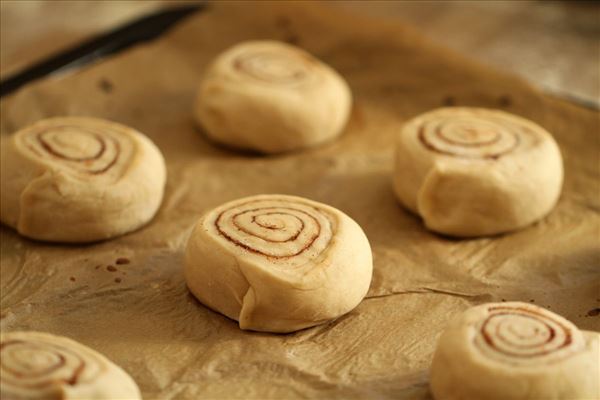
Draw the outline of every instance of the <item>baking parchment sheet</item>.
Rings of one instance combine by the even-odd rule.
[[[38,330],[71,337],[102,352],[133,375],[147,399],[256,398],[404,398],[429,399],[427,374],[437,337],[452,316],[473,305],[488,301],[519,300],[539,304],[565,316],[583,329],[600,331],[600,115],[542,94],[516,78],[477,65],[429,43],[405,27],[342,13],[314,3],[225,2],[212,4],[155,42],[140,46],[73,74],[34,83],[0,102],[2,136],[42,118],[63,115],[81,115],[101,117],[127,124],[148,135],[161,149],[168,164],[168,182],[164,202],[156,218],[143,229],[117,239],[89,245],[55,245],[26,240],[7,227],[0,229],[1,255],[1,331]],[[182,272],[182,256],[189,230],[203,212],[223,202],[258,193],[283,193],[303,196],[335,206],[354,218],[365,229],[374,253],[374,276],[368,296],[354,311],[328,324],[286,335],[241,331],[235,322],[204,307],[187,292]],[[545,220],[518,232],[489,238],[457,240],[427,232],[418,218],[398,205],[391,188],[393,141],[402,123],[414,115],[444,105],[478,106],[504,109],[533,120],[553,133],[563,153],[566,173],[563,192],[558,206]],[[340,139],[312,150],[277,156],[263,156],[226,149],[210,142],[192,120],[191,109],[200,76],[214,55],[242,40],[275,38],[299,45],[334,67],[348,80],[354,95],[353,115]],[[116,264],[117,258],[128,258],[129,264]]]

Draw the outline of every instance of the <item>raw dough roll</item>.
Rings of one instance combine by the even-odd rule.
[[[340,211],[329,206],[299,197],[283,195],[260,195],[229,202],[208,212],[197,223],[188,242],[185,261],[185,277],[190,290],[205,305],[239,322],[240,329],[274,332],[289,332],[316,325],[341,316],[356,307],[367,293],[372,276],[372,257],[369,242],[359,225]]]
[[[239,44],[220,54],[209,68],[201,82],[195,107],[195,115],[198,122],[204,127],[207,134],[216,141],[234,147],[255,150],[266,153],[278,153],[312,146],[331,139],[340,134],[348,118],[351,105],[351,94],[348,86],[338,73],[303,50],[284,43],[273,41],[251,41]]]
[[[400,200],[407,208],[421,216],[429,229],[449,235],[464,237],[496,234],[524,227],[545,216],[555,206],[560,194],[563,176],[562,160],[558,146],[550,134],[541,127],[528,120],[500,111],[472,108],[443,108],[420,115],[411,120],[404,126],[397,139],[393,182],[395,191]]]
[[[0,192],[1,203],[0,218],[2,222],[17,229],[22,235],[39,240],[66,242],[86,242],[110,238],[136,229],[150,221],[160,206],[166,179],[166,170],[164,160],[160,152],[150,140],[135,130],[119,124],[99,119],[75,117],[43,119],[2,141]]]
[[[1,360],[0,371],[0,399],[44,400],[57,399],[104,400],[130,400],[141,399],[141,394],[136,384],[128,374],[101,354],[68,338],[37,332],[12,332],[1,334],[0,345]]]
[[[436,400],[480,400],[597,399],[600,395],[599,345],[600,337],[598,333],[581,331],[569,321],[556,314],[536,306],[519,302],[485,304],[471,308],[451,323],[439,339],[431,370],[431,389]]]

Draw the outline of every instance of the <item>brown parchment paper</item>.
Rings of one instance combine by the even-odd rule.
[[[158,41],[143,45],[63,78],[50,78],[30,85],[0,103],[2,136],[46,116],[87,115],[111,119],[140,129],[160,147],[168,163],[168,183],[164,202],[156,218],[142,230],[110,241],[84,246],[53,245],[26,240],[7,227],[1,228],[1,331],[31,329],[69,336],[104,353],[134,376],[146,399],[252,398],[429,398],[427,374],[437,337],[452,316],[473,305],[489,301],[514,300],[530,301],[566,316],[583,329],[600,330],[597,312],[600,302],[600,229],[599,114],[543,95],[516,78],[480,67],[430,44],[403,27],[335,12],[317,3],[212,3],[206,10],[186,20]],[[202,306],[187,292],[182,273],[182,253],[190,229],[202,212],[230,199],[261,193],[290,193],[321,201],[345,211],[364,228],[374,251],[374,276],[368,296],[353,312],[328,324],[286,335],[243,332],[236,323]],[[417,217],[402,209],[394,198],[390,181],[393,139],[403,121],[429,109],[450,104],[502,108],[539,123],[555,135],[564,157],[566,173],[563,194],[557,207],[545,220],[516,233],[490,238],[455,240],[427,232]],[[338,70],[348,81],[354,93],[353,115],[343,135],[335,142],[304,152],[268,157],[238,152],[212,145],[194,125],[190,111],[197,83],[208,62],[219,52],[241,40],[270,38],[289,41],[303,47]],[[120,256],[131,260],[130,264],[114,264]]]

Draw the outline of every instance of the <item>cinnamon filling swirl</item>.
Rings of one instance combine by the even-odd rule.
[[[423,146],[432,151],[442,154],[457,157],[487,159],[496,159],[517,149],[521,142],[520,136],[525,131],[509,125],[502,125],[493,121],[474,118],[470,119],[456,118],[452,119],[446,118],[437,118],[424,121],[418,129],[418,137]]]
[[[280,259],[289,259],[307,252],[318,254],[328,245],[332,235],[331,217],[323,210],[302,204],[296,204],[289,201],[276,201],[270,200],[245,203],[220,211],[214,221],[214,225],[219,235],[230,243],[247,251],[267,257],[273,260]]]
[[[475,341],[481,351],[494,358],[515,363],[534,362],[553,362],[568,356],[578,349],[573,346],[573,333],[571,328],[552,316],[534,310],[523,308],[497,306],[489,308],[489,315],[482,323]]]
[[[308,78],[310,73],[308,60],[297,55],[292,54],[262,51],[263,52],[249,53],[243,54],[239,56],[234,60],[233,65],[236,70],[258,80],[269,83],[278,84],[292,84],[300,82]]]

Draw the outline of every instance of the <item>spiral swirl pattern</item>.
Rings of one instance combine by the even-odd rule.
[[[75,348],[66,344],[50,341],[41,336],[33,337],[2,340],[0,346],[0,381],[2,388],[2,394],[10,398],[11,394],[25,395],[29,398],[47,398],[51,394],[55,392],[57,387],[67,385],[74,386],[79,384],[93,381],[105,368],[104,364],[90,352],[86,352],[84,348]]]
[[[532,134],[527,127],[517,124],[513,121],[497,116],[488,115],[456,116],[437,114],[421,121],[418,127],[418,137],[423,146],[430,150],[441,154],[458,157],[486,159],[495,159],[515,151],[522,143],[524,137]]]
[[[238,71],[246,75],[262,82],[280,85],[296,84],[304,81],[311,76],[311,65],[308,57],[304,57],[299,53],[288,51],[264,51],[248,52],[238,55],[233,62],[234,68]]]
[[[334,218],[329,212],[294,198],[267,197],[232,205],[215,211],[214,226],[220,237],[228,243],[251,253],[267,258],[271,261],[284,261],[289,264],[297,265],[319,256],[328,246],[333,234],[334,226]]]
[[[66,169],[75,175],[83,177],[107,175],[116,175],[115,167],[125,156],[131,146],[131,139],[125,135],[120,135],[114,125],[98,126],[73,121],[69,122],[57,122],[47,125],[35,125],[18,138],[32,156],[43,162]]]
[[[539,308],[529,308],[514,306],[493,306],[488,309],[488,315],[481,324],[475,340],[477,347],[488,357],[501,361],[519,365],[539,364],[553,362],[563,359],[579,349],[579,341],[573,340],[578,331],[571,324],[561,318]]]

